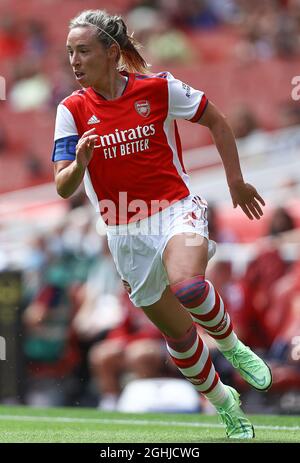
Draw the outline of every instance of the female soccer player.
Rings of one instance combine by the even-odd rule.
[[[189,178],[184,168],[176,119],[185,119],[209,128],[221,157],[234,207],[240,206],[250,220],[261,218],[264,202],[253,186],[243,181],[234,137],[226,119],[202,91],[196,90],[165,72],[150,74],[147,66],[121,17],[111,16],[102,10],[90,10],[81,13],[71,21],[67,42],[67,50],[75,77],[82,88],[63,100],[58,106],[53,157],[57,191],[65,199],[75,192],[84,179],[87,194],[107,224],[108,243],[118,270],[133,303],[140,307],[165,336],[168,351],[179,370],[215,407],[225,426],[228,438],[254,438],[254,428],[240,408],[239,394],[236,390],[222,383],[212,363],[208,349],[197,332],[196,324],[200,325],[214,338],[219,349],[246,381],[258,390],[267,390],[273,381],[268,366],[237,338],[221,298],[209,281],[205,280],[209,244],[206,215],[207,204],[198,196],[193,195],[189,188]]]

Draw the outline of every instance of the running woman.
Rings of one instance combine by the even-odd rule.
[[[63,198],[69,198],[84,180],[87,195],[107,224],[108,243],[118,271],[132,300],[163,333],[169,354],[185,378],[214,405],[225,426],[227,437],[245,439],[254,437],[253,426],[240,408],[239,394],[235,389],[222,383],[211,360],[209,350],[197,332],[196,324],[200,325],[214,338],[218,348],[244,379],[256,389],[264,391],[270,388],[272,381],[270,369],[262,360],[238,339],[220,296],[205,276],[208,259],[213,253],[213,244],[209,241],[206,216],[207,206],[205,201],[190,190],[189,179],[184,167],[176,119],[184,119],[209,128],[223,163],[234,208],[239,206],[250,220],[259,219],[263,214],[264,201],[253,186],[244,182],[233,133],[224,116],[206,96],[203,91],[197,90],[175,78],[168,72],[150,73],[147,65],[121,17],[113,16],[102,10],[87,10],[71,20],[67,43],[67,50],[75,78],[82,88],[58,104],[53,155],[56,188]]]

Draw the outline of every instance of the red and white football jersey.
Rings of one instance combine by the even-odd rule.
[[[85,174],[84,181],[87,195],[109,225],[123,224],[146,217],[189,195],[189,178],[184,167],[180,140],[175,119],[184,119],[197,123],[204,112],[208,102],[203,92],[195,89],[175,78],[167,72],[151,75],[146,75],[123,72],[128,79],[126,88],[120,97],[112,100],[107,100],[91,88],[76,91],[58,105],[55,133],[55,144],[52,161],[67,160],[74,160],[77,141],[83,133],[92,128],[99,137],[91,160]]]

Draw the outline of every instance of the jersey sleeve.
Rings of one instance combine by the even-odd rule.
[[[179,80],[174,78],[169,72],[167,78],[168,82],[169,104],[168,117],[175,119],[183,119],[188,120],[191,122],[198,122],[207,107],[208,100],[203,91],[197,90]]]
[[[73,161],[76,157],[76,146],[79,139],[78,131],[72,114],[68,108],[62,103],[58,105],[56,118],[54,140],[54,146],[52,156],[52,161],[54,162],[64,160],[68,160]]]

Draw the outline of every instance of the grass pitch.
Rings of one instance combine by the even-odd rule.
[[[224,427],[218,421],[217,417],[194,414],[133,414],[102,412],[94,409],[64,408],[39,409],[27,407],[0,406],[0,443],[140,443],[183,443],[198,444],[203,443],[244,442],[225,438]],[[300,443],[300,416],[251,415],[251,419],[255,427],[256,438],[249,442]]]

